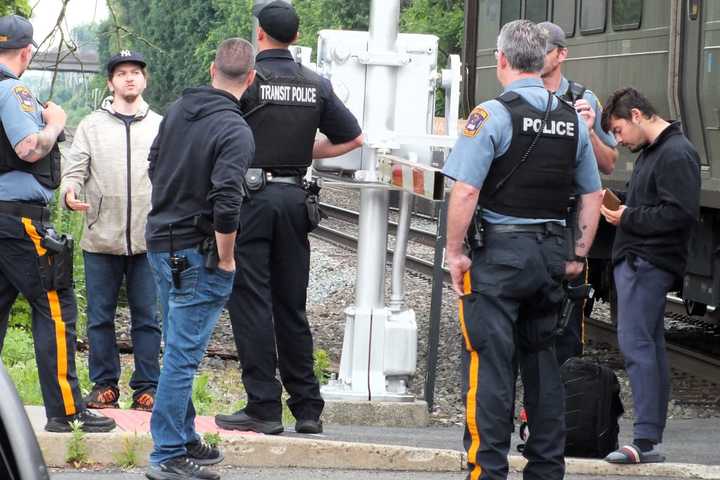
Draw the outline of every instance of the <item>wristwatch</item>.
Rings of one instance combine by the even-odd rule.
[[[581,256],[575,255],[575,256],[572,261],[585,264],[587,259],[587,257],[585,256]]]

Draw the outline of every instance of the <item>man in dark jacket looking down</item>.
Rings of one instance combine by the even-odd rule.
[[[220,462],[224,458],[218,449],[204,444],[194,428],[195,412],[191,398],[193,379],[219,315],[231,292],[235,272],[234,247],[243,197],[243,176],[254,155],[254,142],[252,133],[242,116],[238,100],[254,79],[254,49],[247,41],[232,37],[220,44],[210,70],[211,86],[187,89],[180,99],[171,105],[151,149],[149,172],[152,188],[152,208],[148,217],[146,234],[149,261],[153,269],[163,316],[165,348],[151,424],[154,445],[147,477],[153,480],[194,479],[215,480],[221,476],[202,467]]]
[[[618,342],[624,357],[632,391],[635,415],[633,443],[609,454],[605,460],[614,463],[664,462],[664,456],[654,447],[663,441],[670,390],[670,380],[664,340],[664,315],[667,292],[684,276],[690,233],[699,216],[700,178],[699,154],[683,133],[679,122],[667,122],[658,116],[655,109],[641,93],[629,86],[612,94],[603,113],[603,128],[613,134],[619,143],[640,154],[635,163],[624,204],[614,211],[603,205],[601,212],[609,223],[617,227],[613,251],[614,276],[618,305],[617,322]]]

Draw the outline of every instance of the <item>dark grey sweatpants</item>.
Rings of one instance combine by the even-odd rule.
[[[635,413],[634,439],[647,439],[657,443],[662,442],[663,431],[665,427],[670,390],[670,377],[665,348],[664,325],[665,298],[675,279],[671,273],[656,267],[640,257],[635,257],[631,264],[626,259],[615,266],[614,274],[618,303],[618,338],[620,349],[624,357],[626,369],[630,379]]]

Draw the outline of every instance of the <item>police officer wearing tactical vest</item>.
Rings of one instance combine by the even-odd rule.
[[[580,274],[597,226],[601,197],[599,173],[586,127],[573,108],[544,89],[540,74],[543,67],[547,38],[543,31],[531,21],[520,20],[505,24],[498,37],[496,74],[505,91],[497,98],[476,106],[442,171],[454,181],[449,202],[447,245],[447,259],[454,289],[460,296],[460,319],[464,341],[463,360],[465,383],[466,426],[464,439],[471,479],[506,479],[508,472],[507,457],[513,423],[516,368],[520,369],[524,387],[524,399],[532,434],[523,453],[528,459],[523,478],[549,480],[564,478],[564,411],[563,388],[554,349],[560,303],[563,298],[562,280]],[[569,248],[563,233],[569,197],[574,191],[579,194],[578,221],[581,232],[573,248]],[[475,227],[470,239],[470,256],[466,254],[465,237],[471,223]]]
[[[32,25],[22,17],[14,16],[0,17],[0,173],[0,332],[1,347],[10,310],[20,292],[32,307],[32,329],[41,388],[48,421],[45,430],[56,432],[70,432],[72,420],[80,420],[86,432],[105,432],[115,428],[115,422],[109,418],[96,416],[83,408],[75,367],[75,326],[77,311],[72,282],[72,239],[57,233],[50,223],[50,214],[47,206],[60,182],[60,156],[57,140],[62,134],[66,118],[64,111],[54,103],[40,104],[20,79],[30,63],[34,46]]]
[[[243,372],[242,376],[248,399],[247,407],[231,415],[216,415],[216,424],[223,428],[275,434],[283,432],[281,395],[283,385],[290,395],[287,403],[297,422],[294,430],[301,433],[321,433],[320,415],[324,406],[313,370],[313,341],[305,313],[310,254],[307,234],[318,222],[317,190],[304,184],[303,178],[313,158],[338,156],[362,145],[361,130],[355,118],[335,95],[329,82],[295,61],[287,47],[297,39],[299,20],[293,6],[283,1],[273,1],[256,13],[259,23],[257,34],[256,80],[241,99],[241,107],[255,136],[256,156],[246,179],[251,199],[243,204],[236,249],[237,269],[233,291],[228,304],[235,339]],[[276,370],[279,366],[282,385],[276,378]],[[317,129],[326,136],[316,139]]]
[[[602,107],[596,95],[582,84],[565,78],[562,73],[562,67],[568,56],[568,47],[565,33],[562,28],[552,22],[542,22],[537,25],[548,34],[548,44],[542,76],[545,88],[551,91],[574,107],[588,128],[590,139],[600,172],[608,175],[612,173],[618,156],[617,143],[611,134],[604,131],[601,125]],[[574,308],[568,311],[567,324],[557,339],[556,348],[558,362],[562,365],[568,358],[581,355],[583,348],[583,319],[586,293],[582,287],[589,279],[589,269],[586,265],[584,272],[570,282],[569,293],[577,292]],[[614,231],[608,223],[602,220],[597,233],[597,238],[605,238],[604,242],[595,242],[611,246]],[[609,258],[609,252],[604,253],[593,251],[592,256],[598,254],[602,257]],[[600,279],[594,275],[595,282]],[[598,272],[602,269],[592,270]]]

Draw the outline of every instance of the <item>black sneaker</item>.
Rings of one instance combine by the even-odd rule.
[[[171,459],[158,465],[151,465],[146,472],[146,477],[151,480],[220,480],[220,475],[212,471],[206,469],[200,466],[186,457],[182,456]]]
[[[210,446],[201,440],[197,440],[196,442],[185,444],[188,458],[197,465],[211,465],[219,463],[225,458],[217,447]]]
[[[82,423],[82,431],[89,433],[93,433],[108,432],[112,430],[116,427],[115,421],[111,418],[95,414],[86,409],[77,414],[63,417],[50,417],[45,427],[45,431],[63,433],[72,431],[70,423],[76,420]]]
[[[228,415],[224,415],[220,414],[215,416],[215,422],[218,427],[228,430],[251,431],[267,434],[278,434],[283,432],[284,428],[281,422],[277,421],[271,421],[258,419],[250,416],[243,411],[245,410],[240,410],[234,414]]]
[[[308,434],[319,434],[323,432],[323,425],[321,420],[306,419],[302,420],[296,420],[295,430],[297,433]]]

